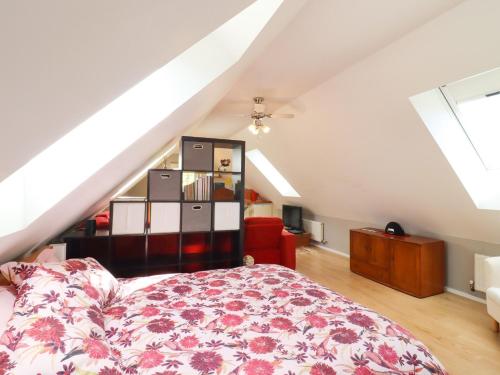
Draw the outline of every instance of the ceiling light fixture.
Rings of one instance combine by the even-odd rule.
[[[250,125],[248,127],[249,131],[253,134],[258,135],[262,132],[266,134],[270,132],[271,128],[263,123],[260,119],[254,119]]]
[[[253,97],[254,105],[253,111],[249,114],[238,114],[237,116],[249,117],[252,119],[252,123],[248,127],[250,132],[255,135],[259,135],[261,132],[265,134],[269,133],[272,129],[270,127],[262,122],[262,119],[268,118],[271,119],[278,118],[282,118],[289,119],[294,118],[294,114],[275,114],[266,112],[266,108],[263,97]]]

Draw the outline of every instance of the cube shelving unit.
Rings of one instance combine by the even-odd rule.
[[[243,255],[244,227],[243,217],[244,205],[245,141],[192,137],[182,137],[180,143],[180,170],[152,169],[148,171],[147,198],[143,200],[116,200],[111,202],[110,243],[109,268],[119,276],[134,276],[176,272],[191,272],[219,268],[241,266]],[[134,248],[119,252],[120,242],[135,241]]]

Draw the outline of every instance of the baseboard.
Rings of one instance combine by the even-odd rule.
[[[445,287],[445,291],[462,297],[478,302],[484,304],[486,304],[486,300],[482,298],[474,296],[465,292],[452,288],[449,287]]]
[[[315,242],[311,242],[314,246],[319,248],[333,253],[347,258],[350,258],[350,255],[341,251],[332,249],[321,244]]]
[[[484,304],[486,304],[486,300],[482,298],[474,296],[465,292],[449,287],[445,286],[445,291],[477,302]],[[319,248],[333,253],[339,255],[343,257],[349,258],[351,256],[350,255],[340,251],[332,249],[328,247],[318,243],[313,243],[314,246]]]

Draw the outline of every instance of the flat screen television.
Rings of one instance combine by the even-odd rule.
[[[282,205],[282,217],[285,228],[289,231],[293,233],[299,233],[303,232],[302,221],[302,207],[296,206],[286,205]]]

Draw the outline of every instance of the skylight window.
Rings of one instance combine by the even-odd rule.
[[[275,188],[279,191],[282,196],[287,197],[301,197],[297,192],[291,185],[271,163],[259,149],[255,149],[250,151],[246,152],[246,156],[254,165]]]
[[[410,100],[439,146],[475,204],[477,208],[500,210],[500,146],[500,75],[500,68],[471,77],[413,96]]]
[[[465,132],[486,169],[491,170],[500,169],[500,147],[498,147],[500,140],[500,68],[477,76],[472,77],[441,87],[441,91],[446,98]]]
[[[192,46],[87,119],[54,143],[0,183],[0,206],[2,210],[0,217],[0,237],[23,229],[60,201],[82,183],[193,97],[230,68],[237,63],[280,6],[284,0],[257,0],[249,6]],[[89,150],[99,150],[99,152],[89,152]]]

